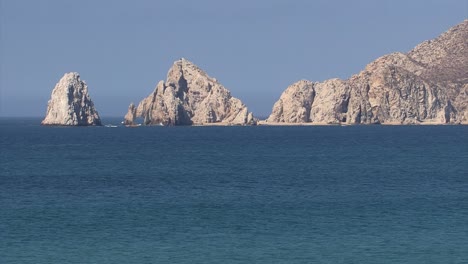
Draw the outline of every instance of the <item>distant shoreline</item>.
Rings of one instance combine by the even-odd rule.
[[[181,126],[204,127],[239,126],[272,126],[270,127],[286,126],[290,127],[295,126],[461,126],[468,125],[468,123],[442,123],[434,121],[428,121],[417,123],[411,123],[407,124],[396,122],[389,122],[377,124],[359,124],[337,123],[326,123],[322,122],[318,123],[308,122],[288,123],[282,122],[268,122],[265,120],[259,120],[256,125],[229,123],[225,122],[205,123],[201,123],[189,125],[183,125]],[[125,126],[121,124],[122,117],[114,116],[108,116],[102,118],[103,122],[102,121],[103,126],[113,125],[125,127]],[[38,124],[40,125],[40,121],[44,118],[37,116],[22,116],[18,117],[12,116],[0,116],[0,120],[38,120]],[[141,125],[130,126],[133,127],[140,127],[161,126],[159,125],[145,125],[141,124]],[[61,126],[59,125],[47,125],[50,126]]]

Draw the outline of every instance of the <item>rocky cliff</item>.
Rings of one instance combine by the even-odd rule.
[[[53,125],[76,126],[88,126],[101,125],[101,120],[88,93],[88,88],[85,82],[81,80],[79,74],[75,72],[71,72],[64,75],[56,85],[52,92],[51,97],[48,103],[46,116],[41,123],[43,125]]]
[[[124,123],[128,125],[134,124],[136,118],[143,118],[144,125],[188,125],[217,123],[246,125],[247,124],[254,124],[254,118],[245,105],[238,99],[231,96],[230,92],[215,79],[210,77],[198,67],[186,59],[182,59],[175,62],[168,72],[166,81],[160,81],[153,92],[139,103],[137,107],[131,104],[125,117]]]
[[[418,124],[423,123],[442,124],[449,123],[456,124],[460,123],[468,124],[468,20],[465,21],[444,33],[436,39],[423,42],[407,53],[395,53],[383,56],[367,65],[363,71],[347,80],[340,80],[336,79],[319,82],[300,81],[288,87],[275,104],[267,122],[301,123],[352,124]]]

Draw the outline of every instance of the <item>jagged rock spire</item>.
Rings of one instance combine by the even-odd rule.
[[[255,122],[253,116],[239,99],[232,97],[229,91],[214,78],[211,77],[197,66],[183,58],[174,62],[168,72],[166,81],[160,81],[153,92],[146,98],[141,101],[136,108],[129,107],[129,111],[126,116],[124,123],[129,124],[134,123],[135,118],[142,117],[145,125],[186,125],[216,123],[237,124],[252,124]]]
[[[71,72],[65,74],[56,85],[52,92],[51,97],[48,103],[46,116],[41,124],[46,125],[83,126],[88,126],[101,125],[101,120],[88,93],[88,88],[85,82],[80,79],[80,75],[75,72]]]

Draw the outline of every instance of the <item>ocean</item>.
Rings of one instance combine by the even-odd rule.
[[[468,263],[468,126],[351,126],[243,127],[48,127],[40,126],[40,118],[0,118],[0,264],[31,263],[37,264],[72,263],[359,263]],[[121,120],[109,118],[103,122],[117,124]]]

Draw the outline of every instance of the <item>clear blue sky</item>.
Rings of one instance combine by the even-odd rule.
[[[211,0],[100,1],[92,0],[69,1],[65,0],[0,0],[1,46],[0,116],[44,116],[52,89],[65,72],[77,71],[88,84],[90,94],[101,116],[124,116],[130,101],[137,103],[151,92],[159,80],[165,79],[167,71],[175,60],[185,57],[204,69],[210,76],[215,77],[258,116],[268,115],[274,103],[287,86],[300,79],[319,81],[335,77],[346,79],[379,56],[396,51],[406,52],[422,41],[433,38],[468,17],[468,0],[355,0],[351,1],[323,0],[239,0],[233,1]]]

